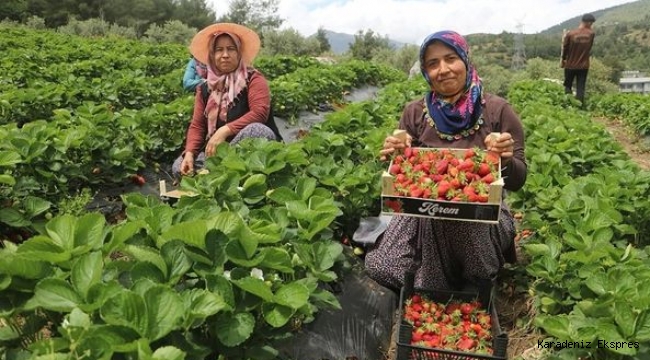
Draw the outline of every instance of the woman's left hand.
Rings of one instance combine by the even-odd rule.
[[[218,129],[215,132],[210,138],[206,146],[206,157],[212,156],[216,153],[216,149],[218,145],[226,141],[229,136],[231,136],[231,132],[229,126],[223,126]]]
[[[487,136],[484,142],[488,150],[499,154],[503,160],[508,160],[514,156],[514,148],[515,140],[513,139],[511,134],[507,132],[501,133],[493,133]]]

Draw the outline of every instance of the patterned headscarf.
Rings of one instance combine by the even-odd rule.
[[[223,73],[218,70],[214,62],[214,58],[211,55],[207,69],[207,83],[211,93],[205,108],[205,112],[208,120],[208,129],[207,138],[211,137],[216,130],[218,121],[225,123],[227,122],[227,111],[234,105],[234,101],[239,93],[246,88],[247,84],[248,68],[240,58],[238,66],[234,71],[227,73]],[[241,41],[235,34],[225,33],[216,33],[210,42],[210,46],[213,50],[217,38],[222,35],[227,35],[231,37],[237,48],[237,52],[241,54]]]
[[[458,33],[446,30],[429,35],[423,42],[420,48],[420,57],[421,71],[427,82],[431,85],[433,80],[429,78],[424,68],[424,57],[427,47],[435,41],[439,41],[453,49],[464,63],[467,71],[467,77],[462,96],[454,103],[449,103],[443,100],[441,96],[431,90],[425,97],[426,106],[438,132],[447,135],[456,135],[472,128],[480,117],[482,110],[482,82],[469,59],[469,47],[465,39]]]

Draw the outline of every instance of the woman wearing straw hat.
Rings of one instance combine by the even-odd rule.
[[[206,27],[195,35],[189,47],[191,54],[198,61],[207,65],[207,82],[210,93],[206,101],[203,100],[203,90],[200,86],[196,92],[193,116],[187,132],[184,152],[174,163],[172,169],[175,175],[187,175],[193,173],[196,167],[202,167],[206,156],[213,155],[218,145],[224,142],[234,144],[245,138],[265,138],[271,140],[282,140],[274,121],[271,106],[269,84],[262,74],[251,66],[260,48],[260,38],[255,32],[244,26],[231,23],[218,23]]]

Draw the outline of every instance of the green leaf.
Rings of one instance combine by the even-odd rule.
[[[242,189],[242,197],[247,203],[252,204],[256,203],[264,199],[267,188],[266,181],[266,176],[262,174],[256,174],[249,177],[244,183]]]
[[[46,229],[47,233],[54,242],[56,244],[62,248],[69,251],[73,249],[75,245],[74,238],[75,238],[76,220],[72,215],[62,215],[64,216],[55,217],[46,224]]]
[[[273,301],[278,304],[290,307],[294,309],[298,309],[307,304],[309,297],[310,293],[306,286],[299,283],[294,282],[281,286],[276,292],[274,296]]]
[[[644,310],[639,316],[637,320],[635,332],[634,339],[640,342],[650,342],[650,310]]]
[[[0,174],[0,184],[2,184],[7,185],[11,187],[15,185],[16,181],[15,178],[7,174]]]
[[[225,249],[225,253],[228,259],[232,262],[240,266],[249,267],[253,267],[258,265],[262,262],[265,254],[261,253],[256,256],[252,258],[249,258],[245,250],[242,246],[240,241],[233,240],[228,242]]]
[[[222,297],[217,293],[209,291],[205,289],[198,289],[194,288],[181,294],[184,302],[185,311],[184,328],[193,328],[202,324],[208,317],[216,314],[225,309],[230,309]]]
[[[128,254],[135,259],[142,262],[148,262],[156,266],[160,271],[165,279],[166,279],[168,272],[167,264],[160,254],[158,249],[153,248],[145,246],[129,245],[124,245],[123,251]]]
[[[169,270],[168,281],[169,284],[175,284],[191,269],[193,262],[191,258],[185,253],[185,247],[183,243],[174,241],[165,244],[161,250],[161,254]]]
[[[71,257],[71,253],[65,250],[53,242],[51,238],[40,235],[36,235],[21,244],[18,248],[16,253],[25,258],[58,264],[68,261]]]
[[[263,280],[256,278],[250,277],[246,277],[238,280],[231,280],[232,283],[241,289],[257,296],[268,302],[274,301],[274,296],[271,290],[266,285]]]
[[[27,217],[17,210],[13,208],[0,208],[0,222],[16,228],[31,226],[31,222]]]
[[[137,347],[136,340],[140,338],[140,335],[132,329],[124,326],[108,325],[93,325],[92,330],[93,335],[101,337],[107,340],[112,346],[115,351],[120,352],[130,352],[135,351]]]
[[[290,307],[285,306],[277,304],[269,303],[264,303],[262,307],[263,315],[266,322],[270,325],[276,328],[282,327],[287,324],[296,311]]]
[[[218,214],[213,218],[211,223],[209,224],[209,228],[213,228],[220,231],[229,237],[229,238],[237,235],[244,223],[240,215],[234,212],[223,212]]]
[[[91,213],[85,215],[78,219],[76,226],[76,231],[74,237],[74,244],[75,248],[79,247],[86,246],[93,250],[98,250],[102,248],[104,241],[105,235],[104,231],[106,223],[105,217],[98,213]]]
[[[100,282],[103,270],[103,260],[101,252],[98,251],[89,253],[77,259],[73,265],[71,273],[71,282],[78,294],[80,294],[85,299],[91,286]]]
[[[23,199],[23,206],[25,210],[30,217],[34,217],[39,215],[47,211],[52,206],[51,202],[45,200],[37,197],[30,196]]]
[[[321,289],[316,289],[311,295],[310,297],[315,305],[319,308],[328,308],[341,310],[342,308],[337,298],[331,292]]]
[[[147,309],[148,317],[148,327],[147,338],[152,341],[157,340],[165,336],[178,327],[184,314],[183,302],[179,294],[169,288],[162,286],[156,286],[151,288],[145,293],[144,298]]]
[[[606,228],[600,228],[596,230],[593,234],[593,238],[594,242],[595,245],[602,244],[609,244],[614,236],[614,233],[612,228],[608,227]]]
[[[312,195],[316,189],[317,183],[316,179],[309,177],[302,177],[298,179],[296,188],[296,192],[300,199],[305,201],[309,199]]]
[[[11,283],[11,276],[7,274],[1,273],[0,276],[0,291],[2,291],[8,288]]]
[[[288,187],[278,187],[278,188],[267,191],[266,196],[273,201],[278,204],[284,206],[287,202],[292,201],[300,200],[299,195]]]
[[[600,272],[599,273],[595,273],[590,277],[585,280],[585,285],[592,291],[598,295],[605,295],[608,291],[607,286],[609,285],[609,281],[607,277],[604,273]]]
[[[69,312],[82,303],[82,300],[78,293],[74,290],[70,284],[63,280],[54,278],[45,278],[36,285],[34,292],[34,297],[28,301],[28,305],[25,307],[32,309],[37,307],[41,307],[48,310],[62,312]]]
[[[195,220],[193,221],[183,222],[171,226],[162,234],[162,238],[166,242],[174,240],[179,240],[187,244],[201,249],[205,249],[206,235],[208,231],[207,225],[205,220]],[[159,244],[161,247],[163,244]]]
[[[542,256],[549,255],[550,253],[550,249],[548,245],[544,244],[524,244],[523,247],[529,255],[534,256]]]
[[[234,347],[240,345],[252,335],[255,325],[255,319],[252,314],[244,312],[234,314],[226,313],[219,316],[215,321],[215,330],[218,338],[223,345],[230,347]]]
[[[636,326],[637,319],[638,313],[637,315],[630,305],[623,301],[619,301],[614,303],[614,310],[615,320],[624,338],[628,339],[634,334]]]
[[[186,356],[184,352],[177,348],[172,346],[165,346],[155,350],[152,356],[154,360],[184,360]]]
[[[249,225],[244,234],[247,236],[254,236],[258,243],[265,244],[274,244],[282,240],[282,228],[276,223],[268,221],[262,220],[251,220]]]
[[[22,160],[19,154],[15,152],[11,151],[0,151],[0,167],[11,167],[11,166],[19,163],[23,161]]]
[[[279,351],[267,345],[254,345],[250,348],[246,349],[246,358],[258,360],[273,360],[278,358]]]
[[[112,236],[109,242],[106,243],[103,248],[104,253],[110,254],[127,241],[137,234],[140,230],[144,228],[144,223],[139,220],[133,220],[124,222],[118,226],[114,227],[111,233]]]
[[[0,250],[0,273],[4,273],[9,275],[26,279],[41,279],[49,275],[53,270],[51,265],[44,261],[40,261],[31,259],[27,256],[22,255]]]
[[[600,333],[600,340],[610,343],[611,342],[617,342],[622,343],[627,341],[620,333],[617,328],[617,326],[605,319],[597,323],[597,327]],[[635,355],[637,351],[635,348],[630,348],[626,346],[621,347],[611,346],[609,350],[613,352],[625,355]]]
[[[540,327],[544,329],[548,334],[560,340],[570,340],[569,328],[569,319],[565,315],[549,316],[542,315],[538,315],[535,319],[535,323]]]
[[[124,290],[108,298],[101,307],[100,312],[100,316],[107,324],[111,325],[124,326],[134,330],[142,337],[146,337],[149,331],[148,314],[144,299],[139,295],[127,290]]]
[[[261,267],[273,269],[280,271],[284,273],[294,273],[294,271],[291,260],[291,256],[288,251],[282,248],[276,247],[265,247],[260,250],[260,254],[264,260],[259,263]]]
[[[321,241],[313,244],[313,250],[316,270],[323,271],[331,269],[334,265],[336,260],[343,252],[343,248],[341,244],[337,242],[325,241]]]

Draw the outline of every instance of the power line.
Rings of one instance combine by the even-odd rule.
[[[519,22],[517,26],[517,31],[514,35],[514,53],[512,57],[512,61],[511,68],[514,70],[519,70],[524,68],[526,64],[526,59],[524,39],[523,28],[523,23]]]

